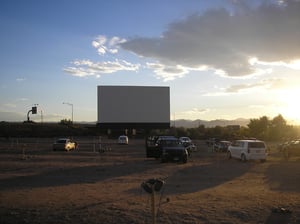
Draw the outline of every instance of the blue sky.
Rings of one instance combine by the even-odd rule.
[[[0,121],[26,121],[27,112],[33,105],[38,104],[38,114],[30,117],[36,121],[58,121],[71,118],[71,107],[62,102],[72,103],[74,110],[74,121],[97,121],[97,85],[169,86],[171,93],[171,119],[201,119],[205,120],[247,118],[258,118],[265,115],[272,118],[280,114],[288,120],[300,122],[300,107],[297,100],[300,95],[300,12],[300,1],[296,0],[283,1],[269,0],[262,1],[216,0],[210,1],[188,0],[158,0],[149,1],[137,0],[119,1],[115,0],[107,1],[87,0],[83,1],[61,0],[44,1],[32,0],[1,0],[0,5]]]

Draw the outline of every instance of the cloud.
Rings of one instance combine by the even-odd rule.
[[[237,85],[233,85],[225,89],[225,92],[230,93],[246,92],[251,91],[255,91],[258,89],[272,90],[276,89],[280,89],[284,87],[285,87],[285,83],[283,79],[273,78],[275,79],[268,79],[262,80],[258,82],[242,84]]]
[[[103,35],[99,35],[99,36],[95,38],[96,39],[92,41],[92,46],[97,49],[97,51],[99,55],[103,55],[107,53],[115,54],[118,53],[119,45],[120,44],[125,42],[127,40],[117,37],[113,37],[110,39]]]
[[[181,119],[181,118],[183,119],[187,117],[194,119],[198,119],[200,116],[209,112],[210,112],[210,109],[192,108],[194,109],[178,112],[176,112],[176,119]]]
[[[266,79],[259,81],[255,82],[251,82],[247,81],[247,83],[243,83],[229,86],[230,87],[224,88],[217,88],[217,91],[213,92],[207,92],[202,95],[203,96],[222,96],[234,94],[239,93],[249,93],[256,92],[259,90],[268,90],[266,91],[275,90],[279,90],[284,89],[292,85],[287,80],[280,78],[269,78],[271,79]]]
[[[153,70],[156,75],[157,78],[159,79],[163,79],[163,81],[169,81],[174,80],[177,78],[181,78],[183,77],[191,71],[193,70],[196,71],[203,71],[207,69],[205,66],[200,67],[196,68],[192,68],[186,67],[179,65],[170,66],[165,64],[155,63],[146,63],[146,68],[151,69]]]
[[[204,109],[194,108],[191,110],[186,111],[183,113],[190,115],[197,115],[209,112],[211,110],[207,109]]]
[[[299,27],[300,21],[300,1],[294,0],[286,0],[276,4],[264,3],[256,7],[251,7],[245,4],[246,1],[235,1],[243,4],[236,5],[235,11],[231,12],[225,9],[215,9],[207,11],[202,14],[195,14],[188,17],[184,20],[175,22],[169,25],[168,29],[159,37],[155,38],[139,37],[132,38],[118,44],[124,49],[132,52],[140,56],[157,60],[160,67],[153,70],[165,80],[181,77],[190,69],[206,66],[207,69],[214,69],[219,74],[234,77],[243,77],[252,74],[261,74],[262,70],[258,71],[254,63],[251,63],[250,58],[256,58],[262,62],[282,62],[287,65],[291,62],[300,58],[300,31]],[[166,72],[166,68],[170,69],[172,66],[176,69],[172,72]],[[238,90],[244,86],[237,87]],[[177,76],[175,70],[178,70]]]
[[[73,65],[63,69],[65,72],[69,73],[74,76],[80,77],[93,76],[99,77],[103,74],[107,74],[112,73],[119,71],[137,71],[141,65],[137,64],[133,64],[124,60],[120,61],[120,60],[101,62],[93,62],[89,60],[77,60],[70,63]]]
[[[7,111],[0,111],[0,121],[12,122],[19,121],[24,121],[25,119],[25,118],[24,114],[19,113],[15,112]]]
[[[233,85],[227,88],[225,92],[230,93],[244,92],[245,91],[254,89],[259,88],[265,87],[265,84],[259,83],[255,83],[253,84],[247,84]]]
[[[252,58],[250,61],[250,64],[254,65],[255,64],[267,66],[282,66],[296,70],[300,70],[300,59],[296,60],[292,60],[287,63],[287,62],[282,61],[268,62],[264,61],[260,61],[256,58]]]
[[[22,82],[26,80],[25,78],[16,78],[17,83],[18,82]]]
[[[146,67],[153,70],[156,75],[158,79],[163,79],[163,81],[167,81],[174,80],[174,79],[182,77],[189,72],[187,68],[183,68],[185,67],[179,65],[173,66],[168,66],[163,64],[155,63],[146,63],[147,66]]]
[[[4,103],[0,105],[0,110],[2,107],[2,109],[6,108],[4,109],[11,108],[17,108],[20,103],[25,102],[29,100],[28,98],[18,98],[11,102]]]
[[[117,59],[109,61],[103,61],[95,62],[88,60],[76,60],[72,61],[70,66],[63,68],[63,71],[70,74],[74,76],[81,77],[94,76],[98,78],[104,74],[109,74],[114,73],[120,71],[136,71],[140,68],[140,64],[134,64],[129,62],[125,60],[121,60]],[[118,53],[121,43],[125,42],[127,40],[117,37],[108,38],[104,35],[100,35],[92,41],[92,45],[97,51],[100,56],[107,54],[113,55]]]
[[[8,103],[7,103],[2,106],[6,107],[11,108],[15,108],[18,106],[16,104]]]
[[[29,101],[29,99],[27,98],[17,98],[16,101],[19,102]]]
[[[162,35],[156,38],[138,37],[127,39],[115,36],[111,38],[103,35],[97,36],[91,43],[100,57],[107,56],[118,58],[121,50],[129,51],[145,59],[150,59],[151,63],[146,63],[145,67],[152,70],[157,78],[167,82],[182,77],[193,71],[213,70],[218,76],[236,78],[246,78],[271,73],[274,66],[284,66],[293,69],[300,69],[300,46],[298,42],[300,38],[299,26],[300,22],[300,1],[296,0],[276,1],[264,1],[259,5],[250,7],[249,1],[231,1],[231,11],[224,8],[209,10],[201,14],[193,14],[182,20],[171,23]],[[72,75],[80,77],[93,76],[99,77],[104,74],[109,74],[120,71],[136,71],[140,68],[140,64],[134,64],[125,60],[117,59],[108,61],[102,57],[97,63],[90,60],[76,60],[63,70]],[[249,86],[236,86],[228,89],[230,91],[237,89],[247,89]]]

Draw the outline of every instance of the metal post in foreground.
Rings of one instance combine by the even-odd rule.
[[[156,224],[156,214],[155,199],[155,192],[153,189],[151,196],[151,201],[152,215],[152,224]]]
[[[163,180],[159,179],[153,179],[155,178],[151,179],[150,179],[142,183],[141,186],[147,193],[151,194],[151,208],[152,220],[152,224],[156,224],[156,215],[157,217],[156,210],[155,195],[156,193],[154,192],[160,192],[165,182]]]

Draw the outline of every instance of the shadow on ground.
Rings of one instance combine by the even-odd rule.
[[[300,181],[294,181],[296,180],[300,180],[300,170],[298,169],[299,165],[299,161],[285,161],[283,162],[279,162],[275,164],[270,165],[266,171],[267,181],[269,185],[272,190],[280,191],[299,192],[300,192]]]

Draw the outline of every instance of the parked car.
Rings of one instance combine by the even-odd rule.
[[[209,146],[214,146],[215,143],[220,141],[220,139],[216,138],[210,138],[207,140],[206,141],[207,146],[211,147]]]
[[[162,153],[161,156],[161,160],[162,162],[173,161],[180,161],[184,163],[187,163],[188,158],[189,154],[188,150],[186,148],[179,139],[173,138],[171,139],[164,139],[160,142],[160,146],[159,146]]]
[[[122,135],[118,137],[118,144],[128,145],[128,137],[126,135]]]
[[[177,140],[177,138],[173,136],[148,136],[146,143],[146,157],[149,158],[160,158],[162,154],[161,148],[162,142],[165,139],[172,139]]]
[[[190,156],[191,154],[191,152],[196,151],[197,151],[197,147],[192,141],[189,137],[180,137],[179,139],[181,143],[182,143],[185,148],[186,146],[186,148],[188,152]]]
[[[223,141],[216,142],[214,145],[214,151],[219,152],[227,152],[228,150],[228,148],[231,143],[230,141],[226,141],[222,140]]]
[[[58,150],[69,151],[76,149],[78,145],[77,142],[74,141],[68,138],[59,138],[59,140],[58,138],[54,144],[53,142],[53,149],[54,151]]]
[[[186,147],[190,145],[191,143],[192,145],[192,140],[188,137],[180,137],[179,139],[184,146]]]
[[[285,158],[288,159],[292,156],[300,156],[300,139],[296,140],[294,140],[289,142],[289,143],[284,146],[282,150]]]
[[[162,162],[173,161],[181,161],[185,163],[187,162],[188,156],[188,152],[185,146],[183,145],[179,139],[173,136],[151,136],[147,138],[146,147],[146,153],[147,157],[160,158]]]
[[[291,142],[289,141],[288,141],[278,144],[277,148],[279,152],[284,152],[284,151],[288,146]]]
[[[258,140],[235,140],[228,148],[228,150],[227,154],[229,159],[231,158],[235,158],[240,159],[244,162],[248,160],[261,160],[261,162],[262,162],[266,161],[267,153],[267,147],[265,143],[265,142]]]

